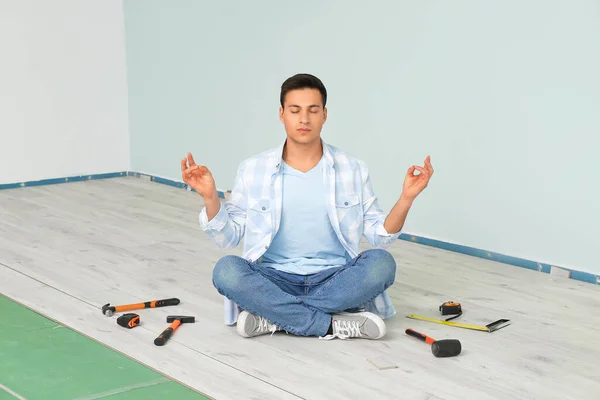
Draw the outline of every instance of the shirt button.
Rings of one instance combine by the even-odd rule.
[[[265,209],[266,211],[266,207],[262,207],[263,212]]]
[[[265,246],[265,249],[268,249],[269,246]]]
[[[347,206],[348,204],[348,202],[343,203]]]

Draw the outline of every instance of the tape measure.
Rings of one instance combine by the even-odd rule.
[[[453,319],[457,318],[462,315],[462,308],[460,304],[460,303],[452,301],[448,301],[439,306],[439,310],[440,310],[442,315],[454,315],[454,316],[446,319],[445,321],[449,321]]]
[[[130,329],[135,327],[139,325],[140,321],[140,318],[138,314],[132,313],[122,314],[117,320],[117,323],[121,326]]]
[[[448,301],[439,306],[439,309],[442,315],[455,315],[445,320],[431,318],[414,314],[407,315],[408,318],[420,320],[456,327],[481,331],[488,332],[494,332],[506,326],[510,325],[510,319],[500,319],[484,326],[471,325],[455,322],[448,322],[462,315],[463,311],[460,303],[452,301]]]

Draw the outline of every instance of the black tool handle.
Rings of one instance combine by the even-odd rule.
[[[424,341],[429,344],[433,344],[436,340],[424,334],[415,331],[409,328],[405,331],[407,335],[414,337],[420,340]]]
[[[175,320],[171,325],[164,330],[154,341],[154,345],[160,346],[164,345],[178,327],[180,326],[181,322],[180,320]]]
[[[173,329],[172,327],[168,327],[154,340],[154,344],[158,346],[163,346],[171,336],[173,333]]]
[[[172,306],[180,304],[180,300],[177,298],[171,298],[167,299],[157,300],[153,302],[148,302],[148,304],[147,308],[152,307],[152,308],[157,307]]]
[[[410,336],[414,337],[420,340],[425,341],[427,340],[427,337],[424,335],[412,329],[409,328],[405,330],[405,333]]]

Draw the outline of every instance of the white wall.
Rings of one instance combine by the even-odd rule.
[[[122,171],[130,169],[126,72],[122,0],[54,0],[50,1],[18,0],[0,0],[0,183],[10,183],[76,175]]]
[[[238,2],[235,7],[226,2],[126,0],[125,9],[133,168],[180,180],[179,160],[190,150],[213,171],[219,188],[231,188],[238,163],[247,156],[280,143],[286,137],[277,115],[280,83],[296,72],[311,72],[322,78],[330,92],[329,115],[323,138],[362,158],[371,168],[374,184],[383,206],[388,210],[400,194],[403,177],[410,164],[419,163],[430,153],[437,172],[430,186],[416,204],[406,224],[406,232],[575,269],[600,273],[596,249],[600,231],[600,160],[600,14],[597,0],[481,1],[477,0],[352,2],[308,0],[297,4],[272,0],[261,2]]]

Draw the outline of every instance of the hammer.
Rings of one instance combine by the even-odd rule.
[[[427,343],[431,344],[431,348],[432,352],[435,357],[451,357],[456,356],[460,354],[462,349],[460,340],[454,339],[449,339],[437,340],[437,341],[432,338],[421,333],[415,331],[409,328],[404,332],[408,335],[414,337]]]
[[[164,330],[154,341],[154,344],[158,346],[163,346],[179,326],[184,323],[195,323],[195,316],[167,316],[167,322],[172,324]]]
[[[141,303],[130,304],[124,305],[114,306],[110,306],[110,303],[105,304],[102,308],[102,313],[109,317],[113,315],[113,313],[147,308],[152,308],[177,305],[180,303],[180,300],[176,298],[169,298],[171,299],[154,300]]]

